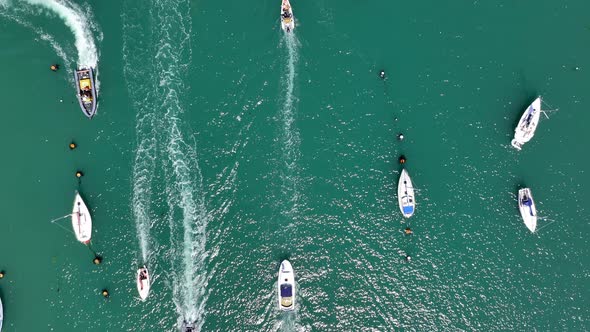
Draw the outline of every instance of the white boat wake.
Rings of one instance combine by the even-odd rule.
[[[280,109],[280,117],[282,121],[282,129],[280,142],[283,148],[283,161],[286,167],[282,172],[282,190],[283,194],[287,199],[289,204],[288,211],[281,211],[291,217],[296,213],[300,202],[299,173],[298,167],[300,156],[300,141],[299,132],[295,125],[296,102],[295,91],[295,87],[296,69],[299,56],[298,51],[299,43],[294,33],[284,33],[284,43],[287,54],[286,70],[283,81],[284,95]]]
[[[149,258],[152,254],[151,247],[155,245],[151,239],[150,230],[155,226],[157,219],[154,214],[153,207],[155,199],[154,186],[157,158],[157,139],[156,134],[159,127],[158,116],[153,106],[155,102],[153,95],[156,86],[150,81],[146,81],[145,84],[138,85],[132,84],[127,84],[129,96],[133,96],[132,103],[136,113],[136,148],[132,176],[133,191],[131,200],[132,212],[134,218],[141,255],[141,262],[137,265],[152,265]],[[145,47],[136,41],[146,39],[146,32],[136,21],[143,19],[142,15],[134,11],[126,11],[129,15],[123,15],[123,46],[124,74],[126,82],[138,82],[151,75],[155,69],[150,59],[150,49]]]
[[[172,283],[173,297],[178,313],[178,326],[182,326],[185,322],[193,326],[196,332],[200,330],[204,322],[205,306],[208,295],[206,289],[208,278],[206,267],[207,252],[206,248],[207,236],[206,232],[209,216],[205,206],[203,181],[195,147],[185,142],[182,117],[186,104],[183,99],[186,89],[187,73],[192,58],[190,40],[192,25],[190,15],[190,3],[186,1],[154,1],[154,12],[157,16],[158,27],[154,32],[154,40],[158,41],[156,46],[155,67],[159,84],[156,95],[157,100],[156,105],[163,118],[162,133],[165,148],[161,151],[163,160],[166,186],[166,198],[168,206],[168,219],[171,230],[171,261],[174,273]]]
[[[41,6],[58,15],[65,23],[75,36],[75,45],[78,52],[78,65],[82,67],[91,67],[96,68],[98,61],[98,54],[94,39],[92,32],[93,23],[88,20],[88,13],[86,13],[76,4],[70,1],[64,0],[26,0],[28,3]]]

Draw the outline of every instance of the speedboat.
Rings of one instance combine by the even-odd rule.
[[[404,217],[408,218],[412,216],[415,210],[415,204],[414,189],[411,180],[407,171],[403,169],[400,176],[398,184],[398,201],[400,209]]]
[[[538,97],[529,105],[521,117],[517,126],[515,130],[514,138],[512,139],[511,144],[515,149],[521,150],[523,144],[529,141],[533,137],[539,121],[541,112],[541,97]]]
[[[187,320],[183,321],[181,329],[182,332],[195,332],[196,330],[195,326],[194,328],[194,323],[188,322],[186,321]]]
[[[529,188],[521,188],[518,193],[518,199],[519,209],[524,222],[527,227],[531,232],[535,231],[537,223],[537,214],[535,204],[531,192]]]
[[[89,118],[92,118],[95,114],[97,106],[97,94],[94,77],[94,73],[93,68],[89,67],[87,68],[80,68],[75,71],[75,78],[76,84],[78,91],[77,93],[80,106],[85,115]]]
[[[295,304],[295,285],[294,272],[290,263],[287,259],[281,262],[278,278],[278,301],[279,309],[285,311],[290,311],[294,310]]]
[[[139,293],[141,299],[144,300],[148,297],[150,289],[150,276],[147,268],[144,264],[144,266],[138,269],[137,274],[136,283],[137,281],[137,289]]]
[[[281,11],[281,28],[286,32],[291,32],[295,27],[293,12],[292,8],[290,4],[289,0],[282,0]]]
[[[83,200],[78,192],[76,192],[72,214],[71,216],[72,220],[72,226],[77,240],[84,244],[88,244],[91,240],[92,224],[91,216],[89,211]]]
[[[0,297],[0,331],[2,330],[3,320],[3,305]]]

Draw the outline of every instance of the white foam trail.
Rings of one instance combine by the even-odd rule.
[[[287,56],[286,79],[284,85],[285,89],[284,94],[284,101],[281,110],[281,115],[283,122],[282,140],[284,161],[287,167],[283,175],[283,193],[288,197],[290,204],[290,211],[282,211],[292,215],[297,211],[300,198],[300,194],[298,186],[298,168],[300,153],[300,143],[299,132],[295,126],[295,114],[296,110],[295,106],[296,100],[294,93],[297,63],[299,58],[298,49],[299,44],[293,32],[284,34],[285,38],[284,41],[287,52]]]
[[[78,65],[82,67],[90,67],[97,68],[98,56],[97,50],[91,30],[92,22],[88,21],[87,16],[80,7],[72,2],[64,0],[25,0],[31,4],[41,6],[50,10],[63,19],[65,23],[73,33],[75,38],[75,43],[78,53]]]
[[[130,15],[123,15],[123,50],[124,72],[129,94],[132,98],[133,106],[136,112],[136,152],[133,167],[133,189],[131,201],[133,215],[143,264],[149,264],[151,240],[150,232],[155,220],[152,209],[152,203],[154,199],[153,187],[156,169],[156,158],[158,143],[156,135],[157,131],[157,115],[154,106],[153,92],[156,88],[151,81],[144,78],[151,76],[154,69],[153,64],[150,60],[150,49],[145,47],[136,41],[147,39],[146,34],[142,27],[137,21],[143,19],[141,15],[129,16],[136,13],[129,11]],[[141,80],[145,80],[141,85],[130,84],[130,82],[137,82]]]
[[[206,265],[208,254],[206,250],[208,215],[205,205],[202,175],[197,160],[198,156],[195,148],[185,142],[181,116],[184,112],[185,104],[182,99],[185,95],[188,69],[192,58],[190,40],[192,25],[190,15],[190,2],[185,0],[156,0],[154,9],[156,25],[154,39],[158,41],[155,62],[156,73],[160,74],[157,95],[160,112],[164,114],[162,131],[167,137],[165,150],[167,161],[165,165],[167,202],[169,207],[169,221],[171,229],[171,240],[173,247],[172,267],[180,272],[173,274],[173,298],[179,314],[178,323],[181,327],[183,320],[193,324],[199,331],[204,323],[205,307],[207,296],[206,288],[208,280]],[[174,238],[179,218],[182,226],[182,238],[178,242]]]
[[[15,10],[10,12],[6,11],[0,11],[0,16],[10,20],[19,24],[33,31],[37,36],[39,40],[47,41],[57,54],[62,60],[70,76],[73,75],[72,66],[72,62],[65,51],[63,47],[56,41],[54,37],[50,35],[41,28],[37,27],[33,25],[22,17],[22,9],[15,7],[11,7]],[[7,9],[13,4],[8,0],[0,0],[0,5],[3,9]]]

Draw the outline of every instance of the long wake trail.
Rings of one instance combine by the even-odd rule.
[[[178,0],[174,1],[156,0],[154,12],[157,16],[158,26],[154,37],[159,43],[155,59],[156,71],[159,75],[158,98],[158,106],[163,114],[163,133],[166,146],[162,151],[166,153],[164,164],[166,183],[166,197],[169,210],[168,219],[171,230],[171,258],[173,269],[173,298],[179,314],[178,325],[191,324],[199,331],[204,323],[207,284],[206,259],[208,255],[206,249],[206,230],[209,217],[204,200],[203,178],[197,160],[198,156],[193,142],[187,143],[184,133],[186,129],[182,119],[187,104],[184,99],[191,90],[187,87],[188,75],[192,57],[190,41],[192,26],[190,14],[190,2]]]
[[[154,102],[153,92],[156,88],[155,82],[146,78],[151,77],[154,70],[153,57],[150,53],[153,49],[137,42],[143,40],[151,40],[150,32],[136,22],[141,22],[145,17],[132,10],[126,10],[126,14],[122,16],[123,22],[123,46],[124,74],[126,82],[143,82],[143,84],[127,84],[129,94],[133,107],[136,112],[136,147],[132,175],[132,190],[131,205],[133,217],[135,222],[141,257],[141,264],[152,265],[150,261],[152,243],[150,230],[154,225],[156,220],[153,210],[153,202],[155,198],[153,191],[156,168],[158,143],[157,138],[158,118],[153,106]]]
[[[282,191],[285,198],[287,196],[288,206],[281,212],[289,218],[295,217],[300,203],[299,173],[300,145],[300,141],[299,132],[295,125],[296,106],[295,87],[296,70],[299,57],[298,50],[299,44],[294,32],[291,33],[284,33],[284,42],[287,53],[286,71],[285,74],[286,79],[283,82],[284,95],[280,115],[282,122],[281,142],[283,149],[283,160],[285,167],[282,173]]]

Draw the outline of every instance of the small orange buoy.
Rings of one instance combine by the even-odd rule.
[[[59,65],[58,64],[54,64],[50,66],[50,69],[53,71],[57,71],[59,69]]]
[[[97,265],[101,264],[102,260],[102,258],[98,256],[97,256],[93,259],[93,263],[96,265]]]
[[[4,271],[0,271],[0,279],[4,278],[5,274]]]
[[[103,297],[107,298],[108,296],[109,298],[109,292],[107,291],[109,290],[103,289],[101,293]]]
[[[410,228],[406,228],[405,230],[405,234],[409,235],[413,234],[413,232]]]
[[[69,147],[72,151],[73,150],[78,146],[73,142],[72,141],[69,145]]]
[[[78,170],[75,174],[77,178],[80,178],[84,175],[83,172],[79,171]]]
[[[405,156],[401,155],[403,156],[400,156],[399,161],[400,164],[404,164],[406,161],[406,160]]]

